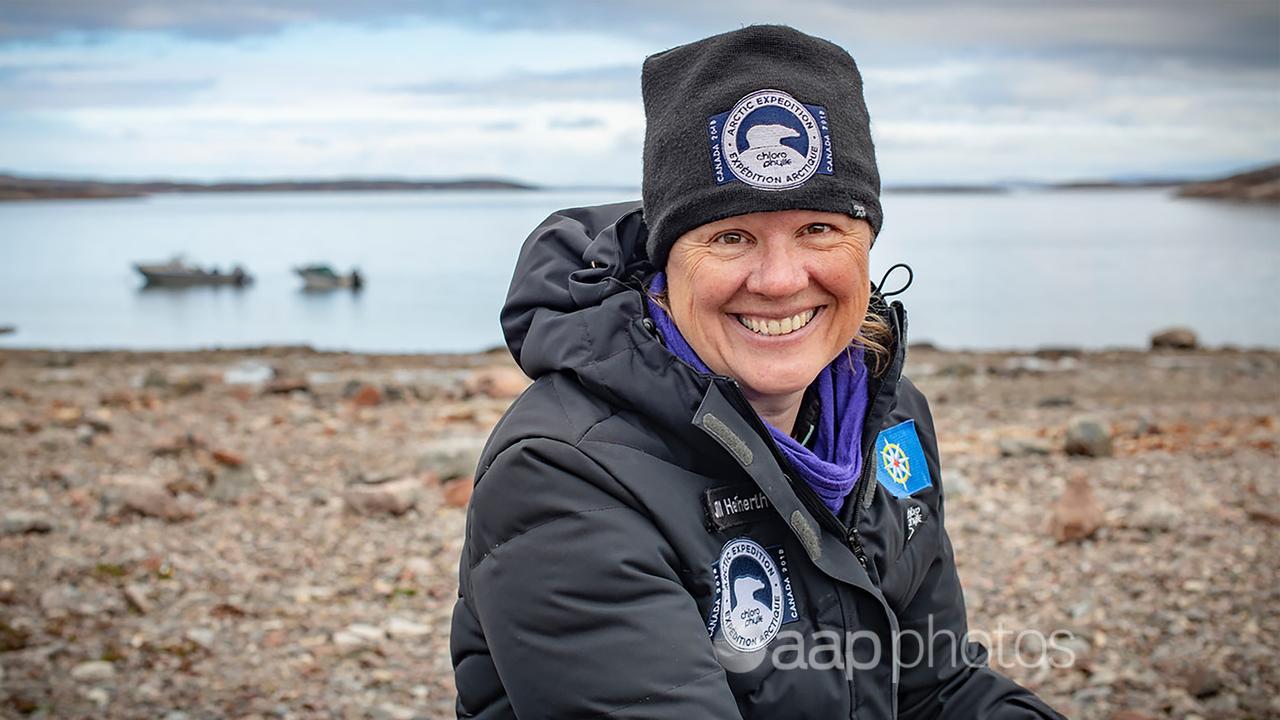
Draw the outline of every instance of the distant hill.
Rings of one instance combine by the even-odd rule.
[[[1269,166],[1219,179],[1193,183],[1182,186],[1177,194],[1181,197],[1245,200],[1250,201],[1280,202],[1280,164],[1274,164]]]
[[[1008,192],[1009,188],[998,185],[969,185],[947,184],[937,184],[933,185],[888,185],[884,187],[884,193],[905,194],[962,194],[1003,193]]]
[[[1159,179],[1107,180],[1085,181],[1077,181],[1051,184],[1049,188],[1063,190],[1120,189],[1152,189],[1178,187],[1193,181],[1179,178],[1163,178]]]
[[[0,200],[127,198],[164,193],[210,193],[348,191],[514,190],[537,190],[537,186],[506,180],[480,178],[442,181],[375,179],[358,180],[354,179],[203,183],[170,181],[152,182],[108,182],[93,180],[34,178],[0,174]]]

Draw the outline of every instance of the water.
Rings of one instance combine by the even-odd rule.
[[[498,315],[520,244],[535,225],[556,208],[629,199],[623,192],[563,192],[304,193],[158,196],[139,200],[0,203],[0,324],[16,324],[19,332],[0,337],[0,347],[172,349],[308,343],[318,348],[384,352],[471,351],[502,344]],[[1280,207],[1175,199],[1162,190],[1097,190],[978,195],[886,194],[884,230],[872,254],[874,280],[895,261],[913,265],[916,282],[901,297],[910,312],[910,337],[956,348],[1145,346],[1152,330],[1175,324],[1192,326],[1208,344],[1280,347]],[[132,262],[162,260],[179,252],[202,265],[243,263],[257,279],[246,289],[141,290]],[[364,292],[303,293],[291,267],[315,261],[329,262],[342,273],[357,265],[368,280]]]

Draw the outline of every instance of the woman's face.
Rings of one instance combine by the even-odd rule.
[[[674,243],[667,266],[669,304],[673,320],[692,348],[712,371],[738,379],[749,399],[765,396],[783,396],[805,390],[819,372],[851,342],[865,317],[869,298],[868,257],[871,235],[869,223],[840,214],[800,210],[745,214],[703,225],[683,235]]]

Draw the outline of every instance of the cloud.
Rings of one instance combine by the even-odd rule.
[[[169,106],[183,104],[200,93],[216,86],[217,80],[213,77],[145,78],[114,77],[111,70],[82,63],[65,63],[30,65],[0,65],[0,110],[38,111],[96,107]]]
[[[546,101],[575,98],[599,100],[612,99],[638,99],[640,87],[640,71],[638,66],[612,66],[539,73],[520,72],[483,78],[438,80],[388,88],[390,92],[443,96],[492,104],[499,104],[529,100]]]
[[[602,118],[596,117],[572,117],[570,118],[554,118],[548,121],[548,126],[550,129],[573,130],[593,129],[605,127],[607,124]]]
[[[490,0],[481,4],[462,0],[313,0],[304,4],[290,0],[114,0],[110,3],[8,2],[0,26],[0,42],[41,41],[72,35],[91,37],[118,32],[157,32],[219,40],[275,33],[299,25],[322,23],[387,27],[412,22],[448,22],[481,29],[595,33],[629,39],[642,38],[657,49],[752,22],[785,22],[844,43],[861,60],[861,48],[882,59],[932,52],[937,58],[956,51],[1002,50],[1090,59],[1095,63],[1128,63],[1175,57],[1209,65],[1279,67],[1280,4],[1270,0],[1231,0],[1224,2],[1125,0],[1049,0],[1030,4],[1019,0],[976,0],[964,3],[933,0],[855,5],[837,0],[793,0],[780,8],[776,0],[741,0],[733,6],[733,21],[726,22],[724,3],[692,0],[652,0],[646,3],[602,3],[589,0]]]
[[[881,3],[859,7],[834,0],[739,0],[729,23],[722,3],[658,0],[646,4],[563,1],[466,3],[449,0],[315,0],[116,0],[106,3],[10,2],[0,16],[0,124],[10,121],[9,137],[0,136],[0,158],[31,171],[217,176],[236,168],[259,175],[322,173],[415,174],[483,172],[548,183],[637,182],[644,122],[639,79],[643,55],[748,22],[782,20],[849,48],[862,70],[884,177],[894,183],[1034,177],[1050,179],[1188,170],[1242,160],[1250,164],[1280,155],[1280,46],[1280,3],[1240,0],[1218,3],[1068,0]]]

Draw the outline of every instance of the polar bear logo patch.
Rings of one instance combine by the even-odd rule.
[[[719,624],[725,641],[733,648],[742,652],[752,652],[766,646],[777,634],[783,623],[791,619],[795,613],[789,579],[785,578],[772,554],[752,539],[738,538],[727,543],[722,550],[717,566],[717,574],[724,587],[719,597]]]
[[[826,110],[820,106],[806,105],[780,90],[760,90],[743,97],[730,111],[709,118],[708,122],[714,178],[717,184],[739,181],[764,190],[783,190],[800,186],[816,174],[834,174]]]

